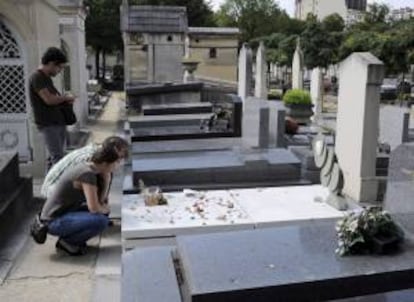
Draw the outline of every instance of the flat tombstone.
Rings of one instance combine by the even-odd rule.
[[[382,83],[384,74],[384,66],[382,62],[370,53],[353,53],[341,63],[339,80],[340,79],[338,102],[337,124],[336,131],[337,136],[335,149],[338,159],[340,168],[343,170],[345,184],[343,193],[354,200],[364,202],[369,202],[376,201],[378,192],[378,182],[376,178],[376,167],[380,87]]]
[[[285,132],[285,107],[277,102],[270,102],[260,99],[249,97],[244,104],[243,122],[242,125],[243,128],[242,133],[243,142],[244,146],[255,148],[267,148],[272,147],[281,148],[285,148],[285,140],[284,136]]]
[[[307,301],[326,301],[335,299],[408,288],[412,288],[414,284],[412,277],[414,256],[412,245],[407,244],[403,252],[395,256],[374,257],[368,256],[338,257],[335,253],[336,246],[335,221],[327,221],[323,223],[311,223],[302,226],[271,228],[257,230],[178,237],[178,251],[185,278],[183,296],[185,302],[227,302],[276,301],[290,302]]]
[[[410,143],[411,144],[403,144],[396,148],[391,154],[389,166],[387,189],[385,200],[385,209],[394,214],[405,214],[414,213],[414,144]]]
[[[137,249],[123,253],[122,258],[123,273],[122,276],[122,301],[127,302],[139,301],[144,302],[166,301],[171,302],[181,302],[180,294],[172,257],[172,249],[168,247],[158,247],[154,248]]]
[[[380,108],[380,128],[379,135],[380,133],[379,141],[390,145],[391,150],[395,149],[401,144],[409,141],[409,126],[410,114],[407,108],[392,106],[384,106]]]

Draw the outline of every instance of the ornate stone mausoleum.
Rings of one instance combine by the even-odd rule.
[[[70,63],[63,74],[54,81],[58,89],[62,91],[69,90],[79,98],[75,108],[79,122],[74,128],[79,128],[85,123],[87,116],[85,49],[84,21],[86,16],[82,0],[27,0],[23,1],[7,0],[0,0],[0,151],[18,151],[20,161],[25,162],[34,176],[41,176],[44,172],[45,150],[36,128],[31,117],[31,113],[28,90],[28,79],[31,73],[39,66],[43,52],[50,46],[60,47],[67,53]]]
[[[229,82],[233,84],[237,83],[237,63],[239,30],[235,28],[220,28],[188,27],[186,8],[174,6],[129,6],[128,1],[124,0],[121,7],[121,28],[123,32],[125,59],[125,80],[127,84],[164,83],[169,82],[183,82],[183,69],[182,64],[183,58],[194,60],[199,63],[195,75],[196,80],[219,82]]]

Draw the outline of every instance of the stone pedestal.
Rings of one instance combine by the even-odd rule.
[[[184,69],[184,73],[183,82],[186,83],[193,82],[195,81],[194,72],[196,70],[199,63],[199,62],[188,59],[184,59],[182,62],[183,67]]]

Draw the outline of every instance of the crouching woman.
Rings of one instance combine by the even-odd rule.
[[[72,256],[82,255],[86,253],[86,242],[91,238],[101,233],[108,225],[108,214],[110,210],[107,202],[101,202],[105,190],[104,179],[116,169],[125,155],[114,147],[100,148],[94,153],[90,161],[86,162],[82,162],[66,170],[61,177],[44,205],[40,215],[40,220],[47,225],[48,233],[59,238],[56,244],[57,250],[61,250]]]

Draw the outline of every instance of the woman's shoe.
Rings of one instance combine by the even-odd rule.
[[[80,256],[86,254],[86,248],[84,247],[82,247],[71,244],[60,238],[56,243],[56,249],[59,250],[63,251],[69,255],[72,256]]]

